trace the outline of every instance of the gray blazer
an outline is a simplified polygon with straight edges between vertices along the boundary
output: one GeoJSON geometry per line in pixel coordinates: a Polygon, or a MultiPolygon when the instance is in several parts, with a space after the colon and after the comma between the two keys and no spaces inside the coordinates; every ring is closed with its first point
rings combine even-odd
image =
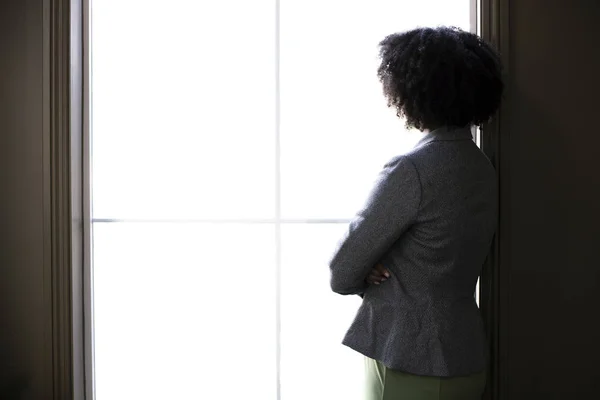
{"type": "Polygon", "coordinates": [[[363,296],[363,302],[343,342],[347,346],[394,369],[418,375],[449,377],[466,375],[482,371],[486,363],[486,341],[483,323],[474,297],[477,280],[489,250],[497,224],[497,188],[495,171],[490,162],[472,140],[470,129],[450,129],[444,128],[428,133],[411,152],[395,158],[385,166],[364,208],[356,216],[334,254],[330,263],[332,290],[343,295],[356,294],[363,296]],[[380,285],[366,285],[365,280],[370,270],[379,261],[391,272],[391,277],[380,285]]]}

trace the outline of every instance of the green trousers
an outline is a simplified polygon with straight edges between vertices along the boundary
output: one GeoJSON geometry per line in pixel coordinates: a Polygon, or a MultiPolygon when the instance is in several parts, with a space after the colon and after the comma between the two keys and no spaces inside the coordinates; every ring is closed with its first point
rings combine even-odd
{"type": "Polygon", "coordinates": [[[448,378],[421,376],[414,375],[389,369],[378,361],[365,357],[366,375],[366,393],[365,400],[481,400],[486,382],[486,373],[484,372],[462,377],[454,377],[448,378]]]}

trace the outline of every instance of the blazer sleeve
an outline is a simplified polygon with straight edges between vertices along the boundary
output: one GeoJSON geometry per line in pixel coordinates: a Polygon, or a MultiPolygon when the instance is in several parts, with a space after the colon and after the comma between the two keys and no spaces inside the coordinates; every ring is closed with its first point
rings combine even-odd
{"type": "Polygon", "coordinates": [[[331,287],[334,292],[345,295],[356,294],[362,295],[367,286],[365,281],[370,271],[400,237],[415,221],[420,205],[422,193],[418,172],[412,161],[406,156],[400,156],[385,165],[376,182],[365,205],[350,223],[347,231],[339,243],[330,261],[331,287]]]}

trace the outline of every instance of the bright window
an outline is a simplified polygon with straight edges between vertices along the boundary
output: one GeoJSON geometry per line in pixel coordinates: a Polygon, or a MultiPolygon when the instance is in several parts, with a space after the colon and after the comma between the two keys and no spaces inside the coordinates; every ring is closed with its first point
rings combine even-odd
{"type": "Polygon", "coordinates": [[[385,104],[376,75],[378,42],[387,34],[420,26],[451,25],[470,30],[473,0],[253,0],[170,0],[97,0],[91,2],[91,118],[93,174],[93,246],[95,382],[97,400],[142,399],[281,400],[361,399],[362,357],[339,344],[360,300],[330,293],[327,260],[349,219],[362,203],[380,168],[388,159],[411,148],[419,136],[408,131],[385,104]]]}

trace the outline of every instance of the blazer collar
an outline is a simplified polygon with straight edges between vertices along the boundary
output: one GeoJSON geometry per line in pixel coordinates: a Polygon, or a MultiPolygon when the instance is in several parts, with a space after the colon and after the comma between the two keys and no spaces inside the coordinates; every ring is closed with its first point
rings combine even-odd
{"type": "Polygon", "coordinates": [[[473,136],[470,127],[457,128],[453,128],[443,127],[429,132],[418,142],[416,147],[419,147],[434,141],[448,141],[469,140],[473,140],[473,136]]]}

